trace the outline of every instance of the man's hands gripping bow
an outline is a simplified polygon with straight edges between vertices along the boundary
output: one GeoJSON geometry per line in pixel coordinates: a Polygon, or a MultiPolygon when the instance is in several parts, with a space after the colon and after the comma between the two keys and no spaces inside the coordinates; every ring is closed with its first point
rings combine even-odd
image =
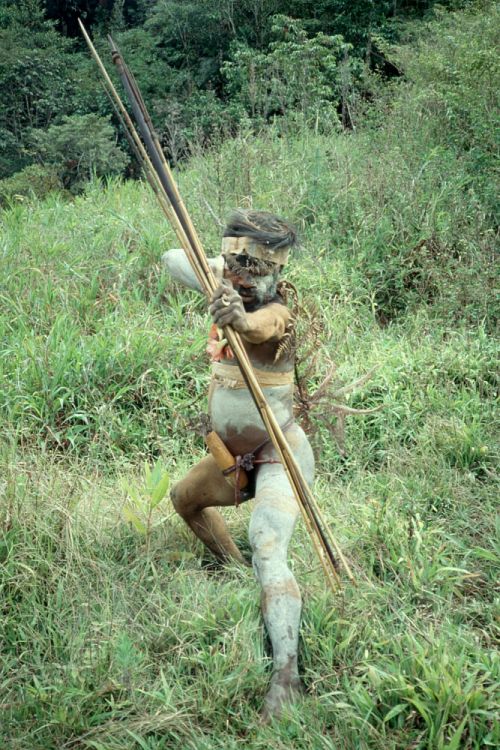
{"type": "Polygon", "coordinates": [[[250,327],[241,296],[234,290],[231,284],[226,281],[213,292],[209,307],[209,311],[215,324],[220,328],[230,325],[236,331],[243,334],[248,332],[250,327]]]}

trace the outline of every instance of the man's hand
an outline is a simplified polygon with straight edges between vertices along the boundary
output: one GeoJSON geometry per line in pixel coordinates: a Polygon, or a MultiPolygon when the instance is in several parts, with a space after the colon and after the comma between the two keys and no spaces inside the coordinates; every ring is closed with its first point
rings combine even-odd
{"type": "Polygon", "coordinates": [[[242,300],[239,294],[234,290],[230,284],[226,281],[217,288],[213,294],[209,308],[214,323],[220,328],[230,325],[234,330],[240,333],[246,333],[249,329],[249,324],[242,300]]]}

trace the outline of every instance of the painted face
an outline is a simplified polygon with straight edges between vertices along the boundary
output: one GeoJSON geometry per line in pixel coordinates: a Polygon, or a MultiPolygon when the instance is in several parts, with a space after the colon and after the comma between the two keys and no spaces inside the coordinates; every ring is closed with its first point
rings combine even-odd
{"type": "Polygon", "coordinates": [[[255,259],[247,254],[236,255],[232,254],[225,254],[224,277],[232,282],[234,288],[241,296],[245,309],[250,311],[271,301],[275,296],[280,270],[280,266],[272,262],[255,259]]]}

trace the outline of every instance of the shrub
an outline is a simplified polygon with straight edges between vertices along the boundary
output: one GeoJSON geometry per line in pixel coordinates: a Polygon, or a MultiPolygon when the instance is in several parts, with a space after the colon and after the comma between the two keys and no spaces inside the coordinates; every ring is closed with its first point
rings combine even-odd
{"type": "Polygon", "coordinates": [[[349,48],[340,36],[330,36],[320,33],[310,39],[301,22],[284,16],[276,16],[273,25],[273,33],[276,39],[264,53],[241,43],[233,44],[232,58],[223,68],[231,97],[255,120],[266,120],[275,115],[283,115],[291,111],[296,111],[307,115],[313,122],[318,116],[330,118],[330,110],[334,111],[340,97],[340,57],[349,48]]]}
{"type": "Polygon", "coordinates": [[[0,180],[0,204],[6,204],[13,201],[22,201],[28,197],[34,197],[40,199],[45,198],[50,192],[60,190],[64,187],[62,184],[56,169],[50,166],[44,166],[32,164],[8,178],[0,180]]]}
{"type": "Polygon", "coordinates": [[[126,154],[116,145],[114,130],[108,120],[95,114],[68,116],[64,117],[62,125],[52,125],[47,131],[39,130],[32,132],[31,138],[37,158],[45,165],[51,165],[55,168],[64,187],[74,192],[80,190],[83,183],[95,176],[122,174],[129,160],[126,154]]]}
{"type": "Polygon", "coordinates": [[[42,4],[39,0],[24,0],[18,3],[2,3],[0,22],[0,95],[2,102],[0,116],[0,177],[8,177],[28,163],[27,138],[31,130],[46,128],[65,112],[72,111],[76,97],[75,87],[71,77],[75,66],[75,60],[71,54],[72,42],[57,33],[51,22],[45,20],[42,4]]]}
{"type": "Polygon", "coordinates": [[[398,53],[399,61],[412,85],[410,93],[415,116],[431,131],[434,142],[453,148],[466,165],[470,178],[470,185],[480,196],[489,211],[495,214],[497,190],[495,175],[498,150],[498,122],[500,79],[500,65],[497,50],[497,41],[500,18],[500,9],[497,3],[486,3],[486,9],[473,8],[467,12],[438,13],[438,19],[428,25],[428,33],[423,36],[420,32],[417,44],[401,48],[398,53]]]}

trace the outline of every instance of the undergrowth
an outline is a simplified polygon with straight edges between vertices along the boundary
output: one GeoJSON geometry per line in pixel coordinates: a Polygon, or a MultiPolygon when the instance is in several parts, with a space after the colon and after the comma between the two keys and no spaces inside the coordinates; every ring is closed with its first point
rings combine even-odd
{"type": "MultiPolygon", "coordinates": [[[[207,251],[218,253],[221,220],[236,205],[266,208],[294,219],[302,231],[304,247],[291,261],[288,276],[323,323],[318,383],[327,360],[335,361],[337,383],[349,383],[375,367],[374,375],[346,403],[357,408],[383,407],[367,416],[348,418],[343,452],[321,422],[313,439],[318,458],[316,495],[356,573],[357,583],[332,599],[302,526],[295,533],[289,558],[304,595],[300,658],[306,696],[282,722],[263,727],[258,719],[272,664],[260,617],[257,586],[250,571],[234,566],[214,570],[167,500],[147,509],[147,538],[122,515],[129,487],[140,497],[144,462],[154,463],[175,482],[205,450],[188,422],[206,407],[208,372],[204,351],[208,324],[203,299],[174,285],[160,265],[161,252],[177,243],[146,188],[139,183],[95,182],[73,202],[55,193],[42,203],[21,199],[2,212],[0,315],[0,584],[1,588],[0,745],[10,750],[76,748],[100,750],[266,747],[449,750],[498,747],[499,658],[495,649],[498,554],[495,522],[498,457],[494,406],[498,395],[493,259],[495,228],[491,197],[490,103],[493,73],[472,98],[476,108],[466,106],[474,81],[472,57],[489,61],[495,9],[447,16],[432,25],[417,52],[395,51],[408,69],[408,80],[379,95],[362,130],[345,135],[272,126],[259,137],[243,131],[216,153],[195,157],[177,177],[207,251]],[[461,120],[470,124],[485,101],[486,133],[465,144],[457,137],[461,120]],[[452,59],[450,50],[465,49],[470,38],[470,55],[452,59]]],[[[232,532],[245,550],[250,503],[227,513],[232,532]]]]}

